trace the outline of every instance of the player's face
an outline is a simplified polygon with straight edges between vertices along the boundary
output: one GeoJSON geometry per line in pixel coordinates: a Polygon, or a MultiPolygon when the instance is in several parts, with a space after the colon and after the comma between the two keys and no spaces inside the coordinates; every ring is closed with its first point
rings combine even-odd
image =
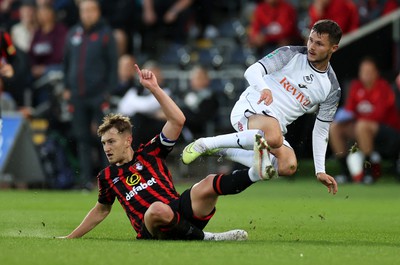
{"type": "Polygon", "coordinates": [[[313,66],[320,70],[325,70],[332,55],[337,49],[339,45],[333,44],[329,41],[329,34],[320,34],[314,31],[311,31],[307,44],[308,53],[307,56],[308,59],[313,66]]]}
{"type": "Polygon", "coordinates": [[[101,138],[102,146],[103,144],[103,149],[105,153],[110,164],[114,164],[121,165],[125,163],[130,161],[131,157],[130,156],[131,136],[121,133],[120,134],[116,128],[112,128],[105,133],[101,138]]]}

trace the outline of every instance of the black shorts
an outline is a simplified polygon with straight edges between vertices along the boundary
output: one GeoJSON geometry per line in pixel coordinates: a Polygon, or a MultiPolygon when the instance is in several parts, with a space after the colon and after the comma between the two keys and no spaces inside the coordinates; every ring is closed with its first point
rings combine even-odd
{"type": "MultiPolygon", "coordinates": [[[[193,213],[191,202],[191,198],[190,191],[191,193],[191,188],[186,190],[182,193],[178,199],[172,201],[168,204],[174,212],[178,212],[184,219],[188,221],[199,229],[203,230],[208,223],[210,219],[211,219],[215,212],[215,208],[208,216],[202,218],[196,217],[193,213]]],[[[143,221],[141,229],[138,234],[137,239],[155,239],[147,229],[143,221]]]]}

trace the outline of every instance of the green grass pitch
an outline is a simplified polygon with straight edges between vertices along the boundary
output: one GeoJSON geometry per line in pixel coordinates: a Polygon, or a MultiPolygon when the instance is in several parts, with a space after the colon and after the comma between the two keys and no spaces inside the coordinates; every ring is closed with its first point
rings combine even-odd
{"type": "MultiPolygon", "coordinates": [[[[221,231],[238,228],[249,231],[249,240],[244,242],[228,242],[138,241],[120,205],[116,202],[110,216],[94,230],[81,239],[70,240],[54,239],[53,237],[67,234],[78,225],[91,207],[96,203],[97,192],[84,193],[75,191],[62,192],[58,191],[31,190],[27,191],[4,190],[0,191],[0,265],[27,264],[53,265],[62,264],[175,264],[315,264],[399,264],[400,256],[400,185],[389,179],[370,186],[358,185],[341,185],[337,196],[328,195],[325,187],[318,183],[315,179],[302,177],[292,181],[280,179],[256,184],[239,195],[221,197],[218,203],[217,212],[206,228],[209,231],[221,231]]],[[[190,185],[180,184],[177,190],[182,191],[190,185]]]]}

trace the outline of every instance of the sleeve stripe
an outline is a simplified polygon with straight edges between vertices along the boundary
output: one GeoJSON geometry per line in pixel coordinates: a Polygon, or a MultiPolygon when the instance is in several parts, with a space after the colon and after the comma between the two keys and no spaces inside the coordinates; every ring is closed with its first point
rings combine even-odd
{"type": "Polygon", "coordinates": [[[266,74],[268,74],[268,72],[264,65],[259,61],[258,62],[264,69],[266,74]]]}
{"type": "Polygon", "coordinates": [[[323,120],[317,117],[316,119],[322,122],[326,122],[329,123],[333,121],[334,120],[323,120]]]}
{"type": "Polygon", "coordinates": [[[160,136],[160,140],[163,145],[168,146],[174,146],[176,142],[176,140],[172,140],[168,139],[161,131],[160,136]]]}

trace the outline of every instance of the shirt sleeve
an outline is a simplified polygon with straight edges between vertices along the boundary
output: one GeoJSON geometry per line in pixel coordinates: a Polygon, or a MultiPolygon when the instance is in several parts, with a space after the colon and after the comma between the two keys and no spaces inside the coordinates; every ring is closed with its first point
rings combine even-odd
{"type": "Polygon", "coordinates": [[[161,131],[160,134],[157,135],[153,138],[147,143],[138,150],[139,152],[142,151],[145,153],[165,159],[172,150],[176,142],[165,137],[161,131]]]}
{"type": "Polygon", "coordinates": [[[325,173],[325,159],[328,141],[330,124],[329,122],[324,122],[317,119],[315,122],[313,131],[312,136],[312,140],[313,156],[315,169],[315,173],[325,173]]]}
{"type": "MultiPolygon", "coordinates": [[[[107,181],[105,180],[103,172],[101,172],[98,176],[98,186],[99,190],[98,197],[98,202],[104,204],[112,205],[114,203],[115,199],[116,196],[114,192],[107,181]]],[[[106,169],[104,170],[110,170],[108,169],[110,168],[106,169]]]]}
{"type": "Polygon", "coordinates": [[[244,76],[248,82],[250,86],[251,86],[255,89],[260,92],[264,89],[268,88],[263,78],[264,75],[266,75],[265,69],[259,62],[255,63],[249,67],[247,69],[244,74],[244,76]]]}
{"type": "Polygon", "coordinates": [[[268,88],[264,80],[264,76],[270,73],[278,71],[288,64],[288,63],[294,56],[300,52],[305,49],[305,47],[299,46],[285,46],[275,50],[264,57],[256,63],[247,68],[244,75],[250,86],[260,92],[264,89],[268,89],[268,88]]]}
{"type": "Polygon", "coordinates": [[[319,104],[319,109],[317,117],[318,120],[322,121],[329,122],[333,121],[340,99],[341,95],[341,89],[335,75],[333,71],[330,71],[328,74],[331,84],[331,88],[325,100],[319,104]]]}

